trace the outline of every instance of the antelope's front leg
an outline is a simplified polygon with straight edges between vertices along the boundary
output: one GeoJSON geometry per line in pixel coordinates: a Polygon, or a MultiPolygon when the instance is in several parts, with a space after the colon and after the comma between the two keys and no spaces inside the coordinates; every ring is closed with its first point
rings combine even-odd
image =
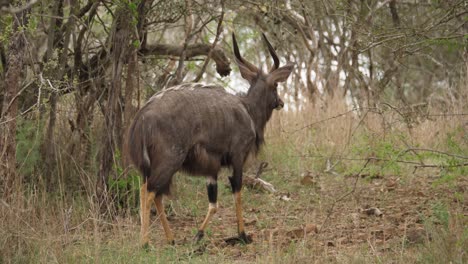
{"type": "Polygon", "coordinates": [[[206,227],[210,221],[212,217],[216,212],[218,207],[217,198],[217,176],[213,177],[209,177],[207,181],[207,190],[209,202],[209,205],[207,214],[204,220],[199,228],[197,233],[195,237],[195,242],[199,242],[204,236],[204,231],[206,227]]]}
{"type": "Polygon", "coordinates": [[[243,217],[242,202],[241,196],[242,182],[242,170],[238,170],[234,169],[233,177],[229,177],[234,197],[236,213],[237,222],[238,226],[238,231],[239,239],[245,243],[251,243],[252,239],[247,236],[245,232],[244,225],[243,217]]]}

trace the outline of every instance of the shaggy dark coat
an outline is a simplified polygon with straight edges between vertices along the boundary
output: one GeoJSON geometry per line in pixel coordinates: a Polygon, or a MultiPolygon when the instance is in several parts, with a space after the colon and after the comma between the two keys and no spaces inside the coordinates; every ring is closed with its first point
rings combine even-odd
{"type": "Polygon", "coordinates": [[[160,92],[154,95],[138,113],[130,129],[129,142],[130,157],[135,165],[141,172],[148,184],[148,190],[160,194],[168,194],[172,176],[177,170],[182,169],[193,175],[202,175],[215,177],[222,166],[231,166],[234,162],[242,166],[249,154],[256,154],[263,140],[263,131],[266,123],[270,117],[272,110],[278,106],[276,98],[270,106],[266,104],[267,95],[262,96],[262,102],[256,102],[249,98],[263,91],[251,91],[245,96],[239,96],[227,93],[222,87],[199,84],[183,84],[160,92]],[[255,108],[263,108],[262,111],[255,111],[255,108]]]}

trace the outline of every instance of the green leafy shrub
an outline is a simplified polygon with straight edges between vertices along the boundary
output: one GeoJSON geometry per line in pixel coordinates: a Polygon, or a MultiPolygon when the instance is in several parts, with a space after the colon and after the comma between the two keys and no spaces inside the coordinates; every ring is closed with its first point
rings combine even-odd
{"type": "Polygon", "coordinates": [[[16,149],[16,157],[19,168],[19,173],[25,177],[31,177],[38,168],[41,163],[42,159],[40,151],[40,148],[42,140],[42,133],[43,121],[34,121],[21,118],[17,118],[16,149]]]}
{"type": "MultiPolygon", "coordinates": [[[[114,170],[117,176],[116,178],[110,177],[108,181],[109,191],[112,196],[114,200],[114,204],[118,210],[129,210],[133,213],[137,213],[138,211],[139,200],[140,176],[138,172],[134,170],[130,170],[130,171],[126,173],[120,164],[116,162],[113,166],[113,170],[114,170]]],[[[114,160],[119,161],[121,156],[120,152],[116,152],[114,160]]]]}
{"type": "MultiPolygon", "coordinates": [[[[402,169],[402,165],[399,161],[408,156],[399,145],[401,144],[398,141],[399,135],[397,134],[383,138],[367,134],[363,134],[352,147],[351,152],[353,156],[363,158],[371,158],[371,161],[362,173],[367,174],[371,177],[376,177],[390,174],[391,175],[397,175],[401,173],[402,169]]],[[[357,164],[353,164],[347,172],[352,174],[359,172],[362,168],[362,163],[357,164]]]]}

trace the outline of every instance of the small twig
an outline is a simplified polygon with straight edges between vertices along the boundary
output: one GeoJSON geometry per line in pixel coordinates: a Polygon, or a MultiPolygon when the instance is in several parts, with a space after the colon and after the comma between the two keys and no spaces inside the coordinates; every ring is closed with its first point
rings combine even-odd
{"type": "Polygon", "coordinates": [[[401,153],[402,155],[406,153],[411,149],[411,151],[419,160],[421,165],[425,165],[425,164],[422,157],[418,154],[416,150],[412,149],[412,147],[402,138],[399,139],[407,146],[408,150],[405,151],[401,153]]]}
{"type": "Polygon", "coordinates": [[[292,134],[304,129],[308,128],[321,123],[346,115],[357,110],[359,110],[359,108],[354,108],[352,109],[347,111],[331,117],[314,122],[306,125],[297,129],[290,131],[283,131],[283,132],[292,134]]]}
{"type": "Polygon", "coordinates": [[[199,73],[195,79],[194,78],[194,82],[199,82],[203,75],[206,70],[207,67],[212,55],[212,53],[216,46],[222,31],[222,25],[224,17],[224,1],[221,1],[221,7],[222,9],[218,24],[215,38],[211,46],[206,59],[199,73]]]}
{"type": "Polygon", "coordinates": [[[380,158],[376,157],[360,158],[352,158],[346,157],[332,156],[332,157],[321,155],[293,155],[288,157],[314,158],[332,158],[340,160],[357,161],[369,160],[376,161],[391,162],[402,163],[406,164],[415,165],[419,167],[459,167],[464,165],[462,164],[468,164],[468,163],[459,164],[455,165],[450,165],[424,164],[424,165],[419,162],[403,160],[399,160],[380,158]]]}
{"type": "Polygon", "coordinates": [[[27,84],[18,92],[17,93],[11,100],[4,110],[3,109],[4,113],[7,113],[9,110],[11,106],[14,102],[24,91],[25,90],[32,84],[36,81],[34,80],[32,81],[27,84]]]}
{"type": "Polygon", "coordinates": [[[468,166],[468,163],[460,163],[462,164],[448,165],[439,165],[435,164],[419,165],[415,165],[414,167],[416,172],[417,167],[418,168],[439,168],[441,169],[448,168],[463,167],[468,166]]]}
{"type": "Polygon", "coordinates": [[[413,151],[411,152],[418,151],[431,152],[445,155],[462,159],[467,159],[468,161],[468,157],[467,156],[463,156],[455,154],[453,154],[445,152],[438,150],[429,149],[425,148],[409,148],[404,152],[406,152],[413,151]]]}
{"type": "Polygon", "coordinates": [[[433,164],[425,165],[416,165],[415,167],[419,168],[421,167],[438,168],[446,168],[461,167],[468,166],[468,163],[461,163],[463,164],[449,165],[437,165],[433,164]]]}
{"type": "MultiPolygon", "coordinates": [[[[372,107],[354,107],[352,109],[342,113],[314,122],[308,124],[299,128],[295,129],[296,130],[287,131],[283,129],[282,132],[290,134],[293,134],[307,128],[312,127],[319,124],[344,116],[348,114],[357,111],[366,110],[376,110],[376,108],[372,107]]],[[[432,114],[428,113],[428,114],[424,116],[431,117],[441,117],[464,116],[468,116],[468,113],[461,113],[439,114],[432,114]]],[[[394,110],[400,115],[404,117],[404,115],[395,107],[387,103],[384,103],[385,105],[394,110]]]]}
{"type": "Polygon", "coordinates": [[[179,58],[179,63],[175,75],[176,76],[174,85],[175,84],[180,84],[183,80],[184,62],[186,58],[187,49],[188,45],[191,40],[193,36],[192,31],[193,31],[195,26],[194,24],[192,10],[192,4],[191,0],[185,0],[186,9],[185,20],[185,39],[182,52],[180,57],[179,58]]]}
{"type": "Polygon", "coordinates": [[[414,166],[413,175],[417,170],[419,168],[437,168],[441,169],[450,168],[461,167],[468,166],[468,163],[461,163],[463,164],[447,165],[438,165],[434,164],[422,165],[416,165],[414,166]]]}

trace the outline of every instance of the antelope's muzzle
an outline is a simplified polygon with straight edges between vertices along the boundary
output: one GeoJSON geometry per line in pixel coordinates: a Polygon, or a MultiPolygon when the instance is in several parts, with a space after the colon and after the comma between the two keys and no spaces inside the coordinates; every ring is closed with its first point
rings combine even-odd
{"type": "Polygon", "coordinates": [[[281,109],[284,107],[284,102],[280,99],[278,98],[276,107],[275,108],[276,110],[280,110],[281,109]]]}

